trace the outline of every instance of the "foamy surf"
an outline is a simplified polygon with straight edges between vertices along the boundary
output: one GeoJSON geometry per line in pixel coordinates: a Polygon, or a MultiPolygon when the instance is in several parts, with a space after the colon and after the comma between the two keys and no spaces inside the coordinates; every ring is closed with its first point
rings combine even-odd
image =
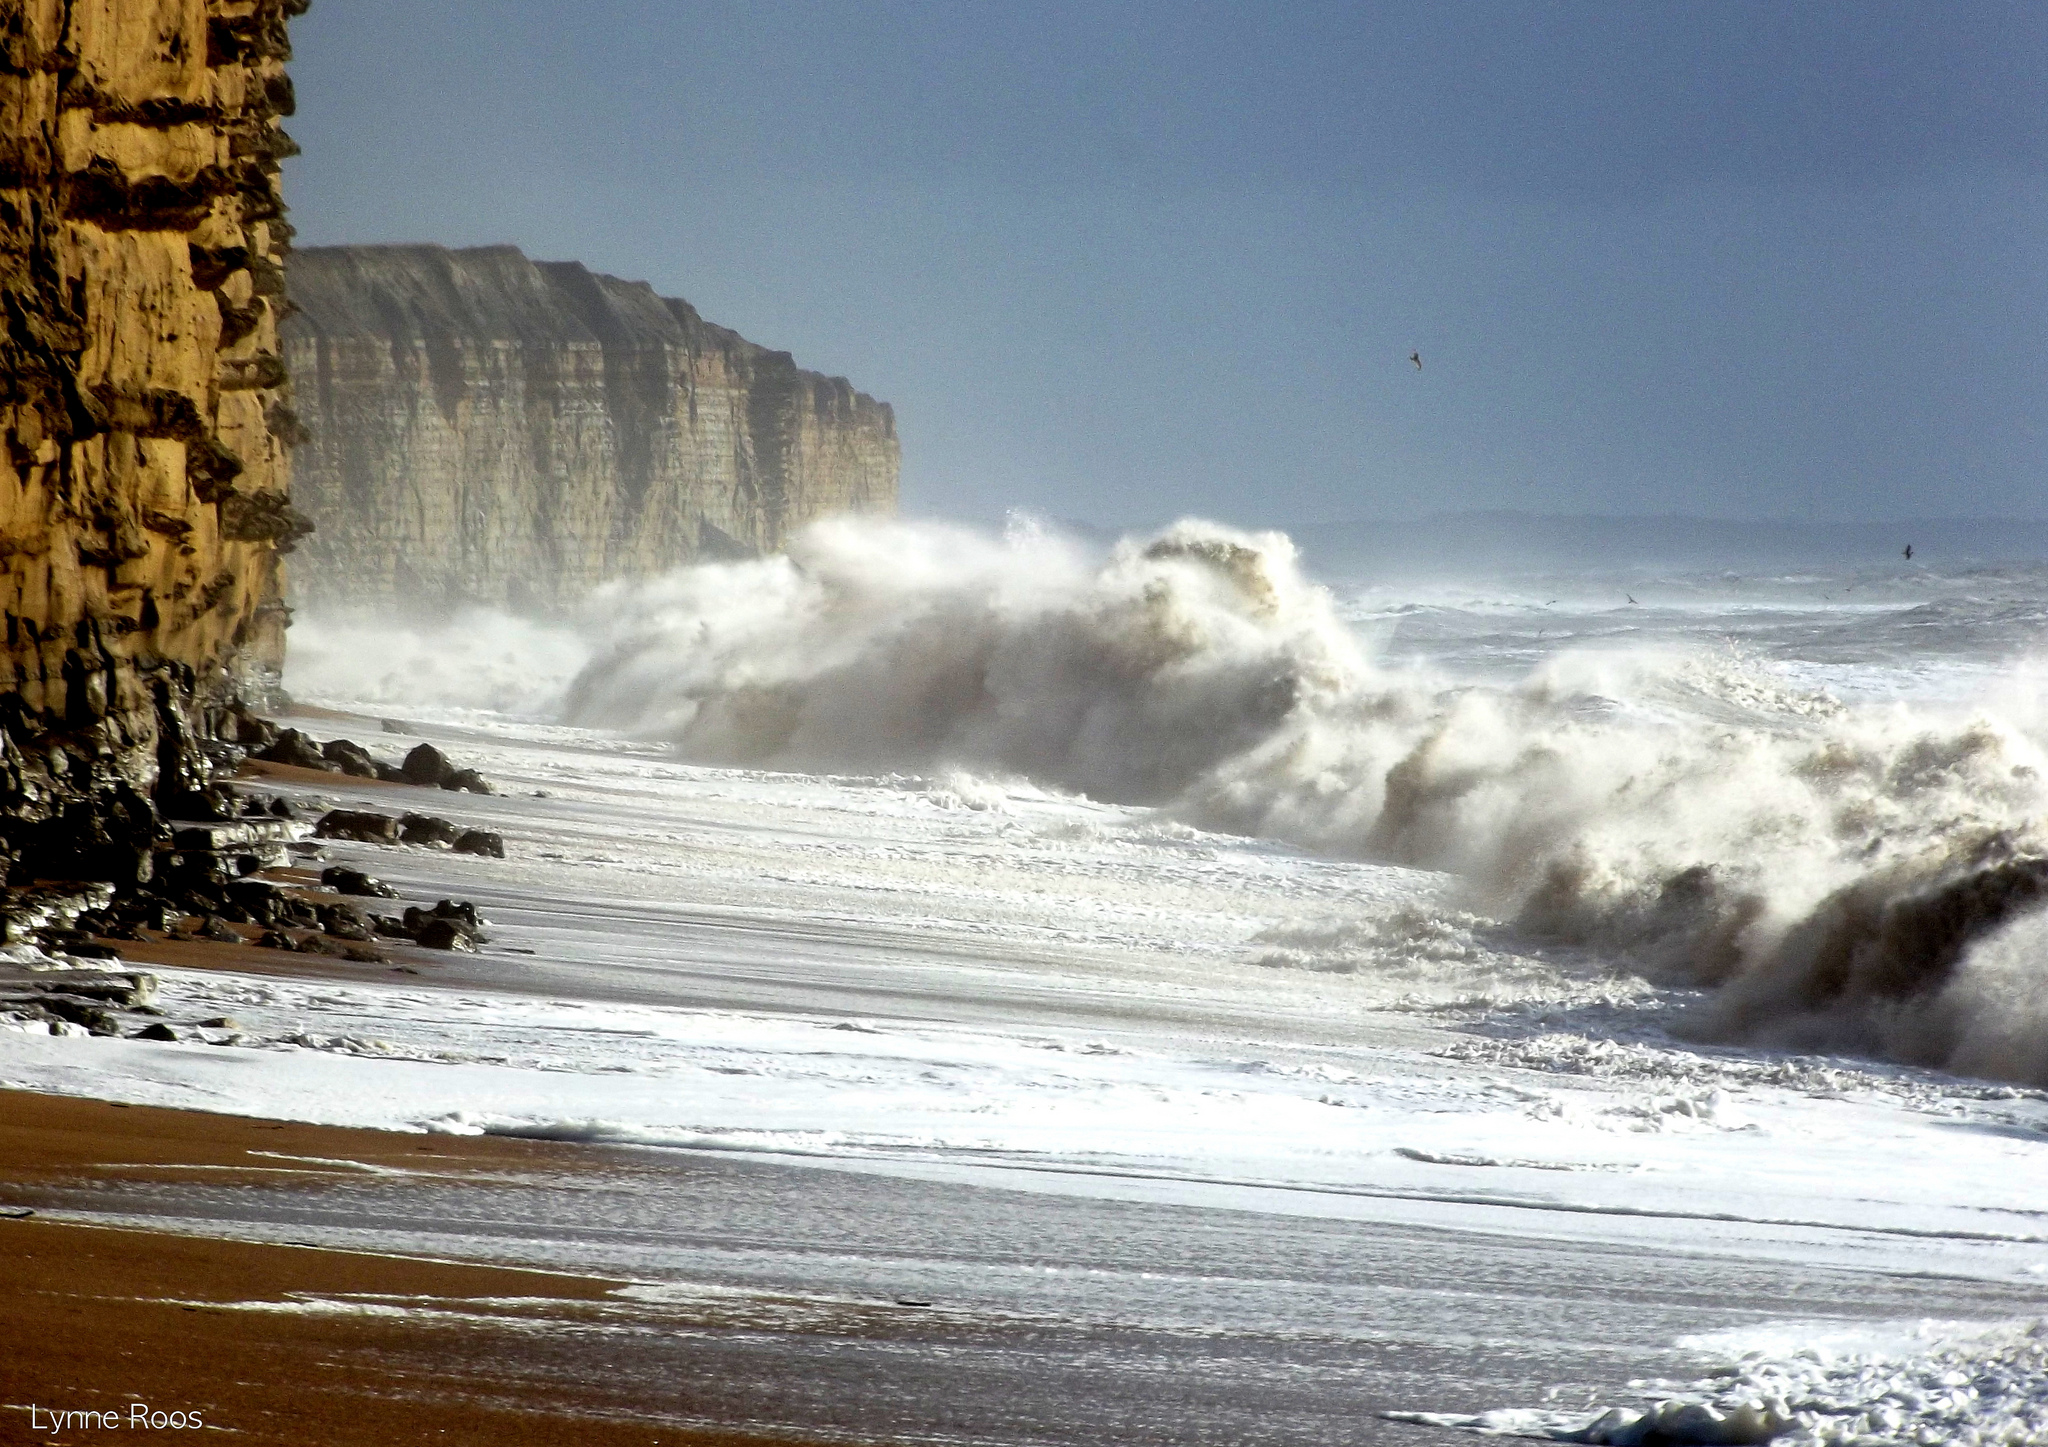
{"type": "Polygon", "coordinates": [[[998,537],[926,524],[839,518],[803,532],[784,557],[690,569],[599,595],[588,621],[597,650],[566,695],[570,721],[668,739],[682,756],[710,763],[791,770],[1001,774],[1110,801],[1146,803],[1198,827],[1448,873],[1461,881],[1461,908],[1510,925],[1519,941],[1592,950],[1613,970],[1717,991],[1717,1007],[1693,1023],[1709,1037],[1807,1049],[1843,1049],[2000,1078],[2048,1082],[2048,1012],[2032,914],[2048,886],[2042,753],[2021,688],[2003,706],[1962,710],[1843,701],[1737,649],[1680,637],[1562,648],[1509,684],[1380,660],[1328,590],[1305,577],[1287,538],[1191,521],[1101,552],[1027,525],[998,537]]]}

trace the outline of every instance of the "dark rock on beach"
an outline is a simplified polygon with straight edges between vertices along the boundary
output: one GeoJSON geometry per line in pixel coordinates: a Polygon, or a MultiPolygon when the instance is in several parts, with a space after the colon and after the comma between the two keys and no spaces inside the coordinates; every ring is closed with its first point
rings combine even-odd
{"type": "Polygon", "coordinates": [[[415,938],[422,947],[445,950],[475,951],[479,937],[456,921],[447,919],[432,919],[422,926],[415,938]]]}
{"type": "Polygon", "coordinates": [[[395,844],[399,842],[400,824],[393,816],[367,811],[336,809],[328,812],[314,825],[314,837],[382,844],[395,844]]]}
{"type": "Polygon", "coordinates": [[[320,925],[324,932],[339,939],[363,942],[373,938],[370,920],[359,910],[345,903],[319,906],[320,925]]]}
{"type": "Polygon", "coordinates": [[[402,926],[405,933],[423,946],[430,948],[474,951],[486,938],[481,931],[482,920],[471,903],[444,900],[438,902],[431,910],[414,907],[405,910],[402,926]]]}
{"type": "Polygon", "coordinates": [[[408,754],[402,766],[402,774],[405,782],[422,787],[437,787],[453,771],[453,767],[442,752],[431,744],[421,743],[408,754]]]}
{"type": "Polygon", "coordinates": [[[397,891],[371,875],[345,866],[332,866],[322,871],[321,878],[322,885],[344,895],[379,898],[397,898],[397,891]]]}
{"type": "Polygon", "coordinates": [[[458,768],[434,745],[423,743],[408,753],[402,769],[403,781],[422,787],[439,787],[446,790],[490,794],[496,790],[483,775],[474,769],[458,768]]]}
{"type": "Polygon", "coordinates": [[[452,845],[454,852],[503,859],[506,855],[502,836],[494,831],[474,829],[464,832],[452,845]]]}
{"type": "Polygon", "coordinates": [[[464,831],[445,818],[417,813],[406,813],[400,820],[401,838],[404,843],[428,847],[451,847],[462,837],[464,831]]]}
{"type": "Polygon", "coordinates": [[[96,1035],[111,1036],[122,1034],[121,1013],[145,1010],[156,993],[156,977],[142,972],[38,971],[14,963],[0,962],[0,1013],[22,1021],[81,1027],[96,1035]]]}
{"type": "Polygon", "coordinates": [[[282,729],[273,742],[255,752],[252,757],[263,761],[320,771],[341,772],[340,766],[330,761],[319,744],[301,731],[294,729],[282,729]]]}

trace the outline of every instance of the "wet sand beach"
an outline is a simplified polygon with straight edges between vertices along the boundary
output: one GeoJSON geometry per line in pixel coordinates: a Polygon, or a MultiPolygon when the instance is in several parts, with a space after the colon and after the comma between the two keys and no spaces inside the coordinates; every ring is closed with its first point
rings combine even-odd
{"type": "Polygon", "coordinates": [[[13,1344],[0,1365],[8,1441],[93,1441],[108,1429],[49,1430],[54,1412],[115,1412],[121,1430],[136,1430],[136,1403],[259,1443],[525,1442],[530,1443],[739,1443],[761,1438],[647,1420],[581,1370],[566,1370],[550,1336],[573,1343],[617,1283],[588,1277],[101,1225],[18,1212],[53,1188],[84,1192],[255,1176],[277,1183],[374,1166],[425,1172],[507,1171],[529,1166],[546,1147],[492,1140],[409,1141],[403,1137],[11,1093],[0,1096],[0,1234],[0,1335],[13,1344]],[[291,1310],[305,1302],[333,1303],[331,1310],[291,1310]]]}
{"type": "Polygon", "coordinates": [[[1689,1365],[1663,1345],[1689,1328],[1790,1314],[2012,1313],[2024,1289],[1132,1201],[1107,1201],[703,1153],[337,1129],[7,1092],[0,1096],[0,1310],[8,1340],[35,1344],[5,1357],[9,1440],[94,1440],[28,1435],[28,1408],[191,1410],[253,1442],[695,1443],[820,1442],[1440,1444],[1459,1434],[1381,1420],[1402,1407],[1474,1410],[1567,1380],[1610,1392],[1642,1371],[1689,1365]]]}

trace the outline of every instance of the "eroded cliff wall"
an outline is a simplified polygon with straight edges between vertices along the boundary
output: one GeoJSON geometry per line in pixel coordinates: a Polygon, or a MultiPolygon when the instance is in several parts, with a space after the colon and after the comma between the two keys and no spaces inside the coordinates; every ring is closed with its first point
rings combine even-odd
{"type": "Polygon", "coordinates": [[[660,572],[696,558],[771,551],[806,520],[840,511],[894,511],[900,456],[890,407],[702,319],[689,304],[570,263],[534,263],[509,245],[456,251],[427,245],[309,248],[293,253],[288,287],[297,311],[284,326],[286,355],[310,438],[295,455],[295,500],[317,527],[292,564],[294,599],[440,606],[471,601],[545,612],[571,604],[600,581],[660,572]]]}
{"type": "Polygon", "coordinates": [[[0,0],[0,282],[6,308],[0,342],[0,593],[7,675],[0,697],[0,867],[21,876],[122,877],[148,865],[154,801],[199,786],[207,770],[205,747],[236,690],[262,687],[281,661],[283,621],[277,554],[298,528],[286,502],[288,415],[276,328],[288,236],[278,189],[279,161],[294,150],[277,119],[292,110],[286,22],[306,0],[0,0]]]}

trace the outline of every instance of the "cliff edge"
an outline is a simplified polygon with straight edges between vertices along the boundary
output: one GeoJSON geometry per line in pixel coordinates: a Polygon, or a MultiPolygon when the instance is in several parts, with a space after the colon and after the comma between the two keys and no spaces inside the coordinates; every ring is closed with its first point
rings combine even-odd
{"type": "Polygon", "coordinates": [[[0,567],[6,678],[0,697],[0,878],[147,878],[158,807],[201,788],[209,774],[207,751],[238,691],[263,690],[281,661],[284,615],[277,559],[304,527],[286,503],[287,445],[294,433],[276,331],[289,233],[278,191],[279,161],[296,150],[277,122],[293,110],[286,22],[306,0],[13,0],[0,8],[0,567]]]}
{"type": "Polygon", "coordinates": [[[295,458],[295,498],[317,527],[292,567],[294,600],[445,606],[473,601],[543,613],[565,607],[607,579],[650,575],[693,560],[773,551],[802,522],[836,511],[894,511],[900,458],[892,410],[837,378],[821,376],[700,317],[690,304],[568,262],[533,262],[509,245],[462,250],[408,245],[307,248],[293,253],[288,288],[297,312],[283,326],[284,350],[310,437],[295,458]]]}

